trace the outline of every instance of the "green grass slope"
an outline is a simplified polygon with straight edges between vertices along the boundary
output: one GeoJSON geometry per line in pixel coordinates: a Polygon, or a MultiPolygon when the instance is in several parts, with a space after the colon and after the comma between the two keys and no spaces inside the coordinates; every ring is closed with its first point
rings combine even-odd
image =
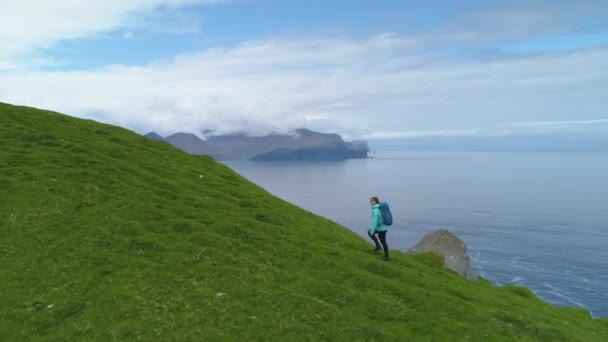
{"type": "Polygon", "coordinates": [[[498,288],[485,281],[471,283],[442,268],[439,258],[430,254],[412,256],[396,253],[388,264],[370,252],[372,246],[345,228],[278,199],[208,157],[191,156],[163,142],[154,141],[124,129],[37,109],[0,104],[0,341],[33,340],[141,340],[178,341],[217,340],[341,341],[360,340],[490,341],[511,340],[578,341],[608,341],[607,320],[593,320],[584,309],[556,308],[538,299],[527,289],[509,286],[498,288]]]}

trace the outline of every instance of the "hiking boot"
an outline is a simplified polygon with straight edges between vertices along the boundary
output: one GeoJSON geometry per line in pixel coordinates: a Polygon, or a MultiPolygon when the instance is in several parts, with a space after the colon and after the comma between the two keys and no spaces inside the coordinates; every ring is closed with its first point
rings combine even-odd
{"type": "Polygon", "coordinates": [[[373,249],[373,252],[376,252],[381,250],[383,248],[379,247],[375,247],[377,248],[373,249]]]}
{"type": "Polygon", "coordinates": [[[383,256],[380,258],[384,261],[389,261],[389,257],[387,256],[383,256]]]}

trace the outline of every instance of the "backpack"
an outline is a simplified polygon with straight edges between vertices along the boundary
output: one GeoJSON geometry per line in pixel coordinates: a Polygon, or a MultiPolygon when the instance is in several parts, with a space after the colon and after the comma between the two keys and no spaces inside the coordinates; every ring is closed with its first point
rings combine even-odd
{"type": "Polygon", "coordinates": [[[383,225],[389,226],[392,225],[393,221],[392,214],[389,207],[388,203],[384,202],[380,202],[379,209],[381,213],[383,225]]]}

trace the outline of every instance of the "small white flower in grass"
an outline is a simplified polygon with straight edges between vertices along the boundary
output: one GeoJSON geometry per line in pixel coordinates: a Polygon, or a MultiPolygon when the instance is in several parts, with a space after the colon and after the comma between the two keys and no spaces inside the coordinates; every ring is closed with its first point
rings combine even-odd
{"type": "Polygon", "coordinates": [[[53,307],[54,305],[55,304],[51,304],[46,307],[49,308],[49,309],[53,307]]]}
{"type": "Polygon", "coordinates": [[[220,292],[216,294],[217,297],[221,297],[225,296],[225,293],[220,292]]]}
{"type": "Polygon", "coordinates": [[[199,175],[199,178],[203,178],[203,175],[199,175]]]}

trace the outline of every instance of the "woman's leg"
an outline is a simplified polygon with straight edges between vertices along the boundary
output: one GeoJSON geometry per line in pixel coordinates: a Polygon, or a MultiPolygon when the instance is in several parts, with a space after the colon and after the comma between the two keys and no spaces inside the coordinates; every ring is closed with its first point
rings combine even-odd
{"type": "Polygon", "coordinates": [[[378,236],[384,250],[384,257],[388,259],[389,255],[389,251],[388,246],[386,240],[386,235],[387,231],[379,231],[378,234],[378,236]]]}
{"type": "Polygon", "coordinates": [[[372,239],[375,244],[376,247],[374,248],[377,250],[381,249],[381,247],[377,238],[375,235],[376,234],[371,234],[369,230],[368,232],[368,236],[372,239]]]}

